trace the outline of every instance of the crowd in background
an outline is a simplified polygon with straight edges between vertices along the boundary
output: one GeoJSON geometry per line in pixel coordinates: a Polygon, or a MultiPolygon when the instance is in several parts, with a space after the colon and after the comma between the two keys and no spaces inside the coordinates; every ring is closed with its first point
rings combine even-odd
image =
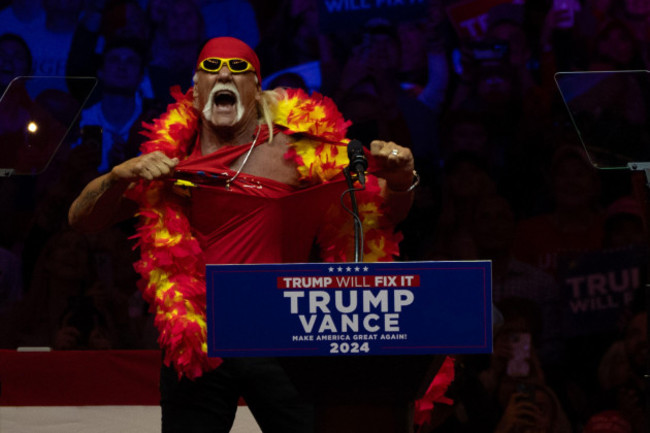
{"type": "MultiPolygon", "coordinates": [[[[458,0],[430,0],[421,19],[398,23],[373,18],[355,28],[320,33],[316,0],[241,0],[0,0],[0,94],[16,76],[93,76],[100,82],[90,96],[72,80],[63,88],[41,96],[39,103],[79,117],[45,171],[37,175],[0,178],[0,347],[47,346],[57,350],[157,348],[153,319],[137,289],[137,276],[131,266],[138,254],[132,249],[133,219],[96,234],[81,234],[67,227],[67,209],[88,181],[139,152],[141,124],[161,114],[171,100],[168,88],[179,84],[184,92],[190,87],[198,51],[207,38],[225,35],[238,37],[257,49],[266,87],[300,87],[332,97],[347,120],[354,122],[347,135],[367,143],[376,137],[412,148],[421,178],[411,213],[400,228],[404,236],[400,260],[491,260],[496,317],[493,354],[457,356],[456,380],[449,391],[455,405],[436,410],[428,429],[443,432],[647,432],[644,374],[648,351],[644,290],[647,261],[646,187],[643,172],[597,170],[590,162],[553,78],[557,71],[650,70],[650,0],[566,0],[564,8],[549,0],[503,3],[488,10],[481,36],[470,42],[462,38],[447,12],[458,0]],[[530,338],[529,370],[517,371],[507,367],[520,338],[530,338]],[[93,124],[103,127],[101,138],[80,133],[93,124]]],[[[13,133],[10,118],[0,119],[0,136],[13,133]]],[[[650,130],[648,111],[631,112],[650,130]]],[[[635,96],[619,93],[622,107],[635,96]]]]}

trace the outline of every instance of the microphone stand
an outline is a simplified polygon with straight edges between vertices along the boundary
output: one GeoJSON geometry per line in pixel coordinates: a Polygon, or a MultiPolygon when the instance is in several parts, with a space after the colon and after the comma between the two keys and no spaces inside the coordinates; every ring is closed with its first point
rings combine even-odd
{"type": "Polygon", "coordinates": [[[343,171],[348,187],[348,191],[350,195],[351,204],[352,208],[351,212],[353,217],[354,225],[354,247],[355,251],[354,256],[354,262],[363,262],[363,244],[361,240],[362,232],[362,225],[359,216],[355,193],[357,190],[354,186],[354,181],[350,172],[350,167],[346,166],[343,171]]]}
{"type": "MultiPolygon", "coordinates": [[[[650,162],[632,162],[627,164],[627,167],[632,171],[643,171],[646,178],[646,197],[648,197],[648,192],[650,192],[650,162]]],[[[646,362],[646,370],[643,376],[645,384],[645,394],[646,416],[650,411],[650,357],[646,362]]],[[[650,335],[650,283],[646,282],[645,289],[645,303],[646,313],[648,313],[646,320],[646,330],[650,335]]],[[[647,203],[643,208],[646,216],[646,222],[648,216],[650,216],[647,203]]]]}

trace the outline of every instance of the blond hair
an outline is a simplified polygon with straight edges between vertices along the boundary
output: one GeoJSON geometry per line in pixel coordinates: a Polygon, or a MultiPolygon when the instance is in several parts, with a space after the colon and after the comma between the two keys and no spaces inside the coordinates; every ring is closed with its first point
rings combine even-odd
{"type": "Polygon", "coordinates": [[[284,90],[279,88],[278,89],[262,91],[261,98],[258,106],[259,116],[259,122],[267,125],[269,132],[269,142],[273,141],[273,121],[278,102],[284,95],[284,90]]]}

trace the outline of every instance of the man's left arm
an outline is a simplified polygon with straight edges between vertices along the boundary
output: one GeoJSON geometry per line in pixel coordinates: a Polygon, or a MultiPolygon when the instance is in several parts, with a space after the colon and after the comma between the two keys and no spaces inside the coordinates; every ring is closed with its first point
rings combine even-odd
{"type": "Polygon", "coordinates": [[[377,174],[387,206],[386,216],[396,225],[407,217],[413,202],[415,175],[413,154],[410,149],[400,146],[390,141],[373,140],[370,144],[370,149],[378,168],[377,174]]]}

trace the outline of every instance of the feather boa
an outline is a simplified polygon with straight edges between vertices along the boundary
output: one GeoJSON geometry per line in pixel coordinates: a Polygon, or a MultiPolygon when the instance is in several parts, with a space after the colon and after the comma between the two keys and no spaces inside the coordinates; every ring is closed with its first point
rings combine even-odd
{"type": "Polygon", "coordinates": [[[414,423],[418,426],[423,426],[430,423],[433,411],[436,404],[453,405],[453,400],[445,395],[449,387],[454,380],[455,374],[455,359],[451,357],[447,356],[442,365],[423,396],[415,402],[414,415],[414,423]]]}
{"type": "MultiPolygon", "coordinates": [[[[159,331],[159,343],[164,352],[165,365],[174,365],[179,375],[194,379],[219,365],[221,360],[207,357],[207,339],[205,285],[205,265],[200,247],[180,206],[168,192],[162,181],[139,181],[126,193],[128,197],[138,202],[140,221],[135,237],[142,257],[134,266],[141,276],[140,288],[155,317],[155,324],[159,331]]],[[[302,180],[313,182],[327,182],[339,173],[349,162],[344,147],[346,131],[351,122],[345,122],[332,100],[316,93],[309,96],[301,90],[288,90],[276,108],[274,123],[286,129],[288,134],[297,134],[284,157],[295,162],[302,180]]],[[[185,158],[198,130],[199,113],[192,107],[192,91],[183,94],[178,86],[171,90],[176,102],[169,105],[167,112],[150,124],[145,124],[145,135],[150,139],[141,146],[142,153],[161,151],[170,157],[185,158]]],[[[365,255],[366,261],[387,261],[397,254],[400,236],[394,233],[383,212],[383,202],[376,179],[370,176],[367,188],[358,198],[366,242],[365,255]]],[[[337,205],[333,205],[328,214],[328,224],[320,232],[318,240],[324,261],[348,261],[352,258],[353,242],[351,218],[337,205]]]]}

